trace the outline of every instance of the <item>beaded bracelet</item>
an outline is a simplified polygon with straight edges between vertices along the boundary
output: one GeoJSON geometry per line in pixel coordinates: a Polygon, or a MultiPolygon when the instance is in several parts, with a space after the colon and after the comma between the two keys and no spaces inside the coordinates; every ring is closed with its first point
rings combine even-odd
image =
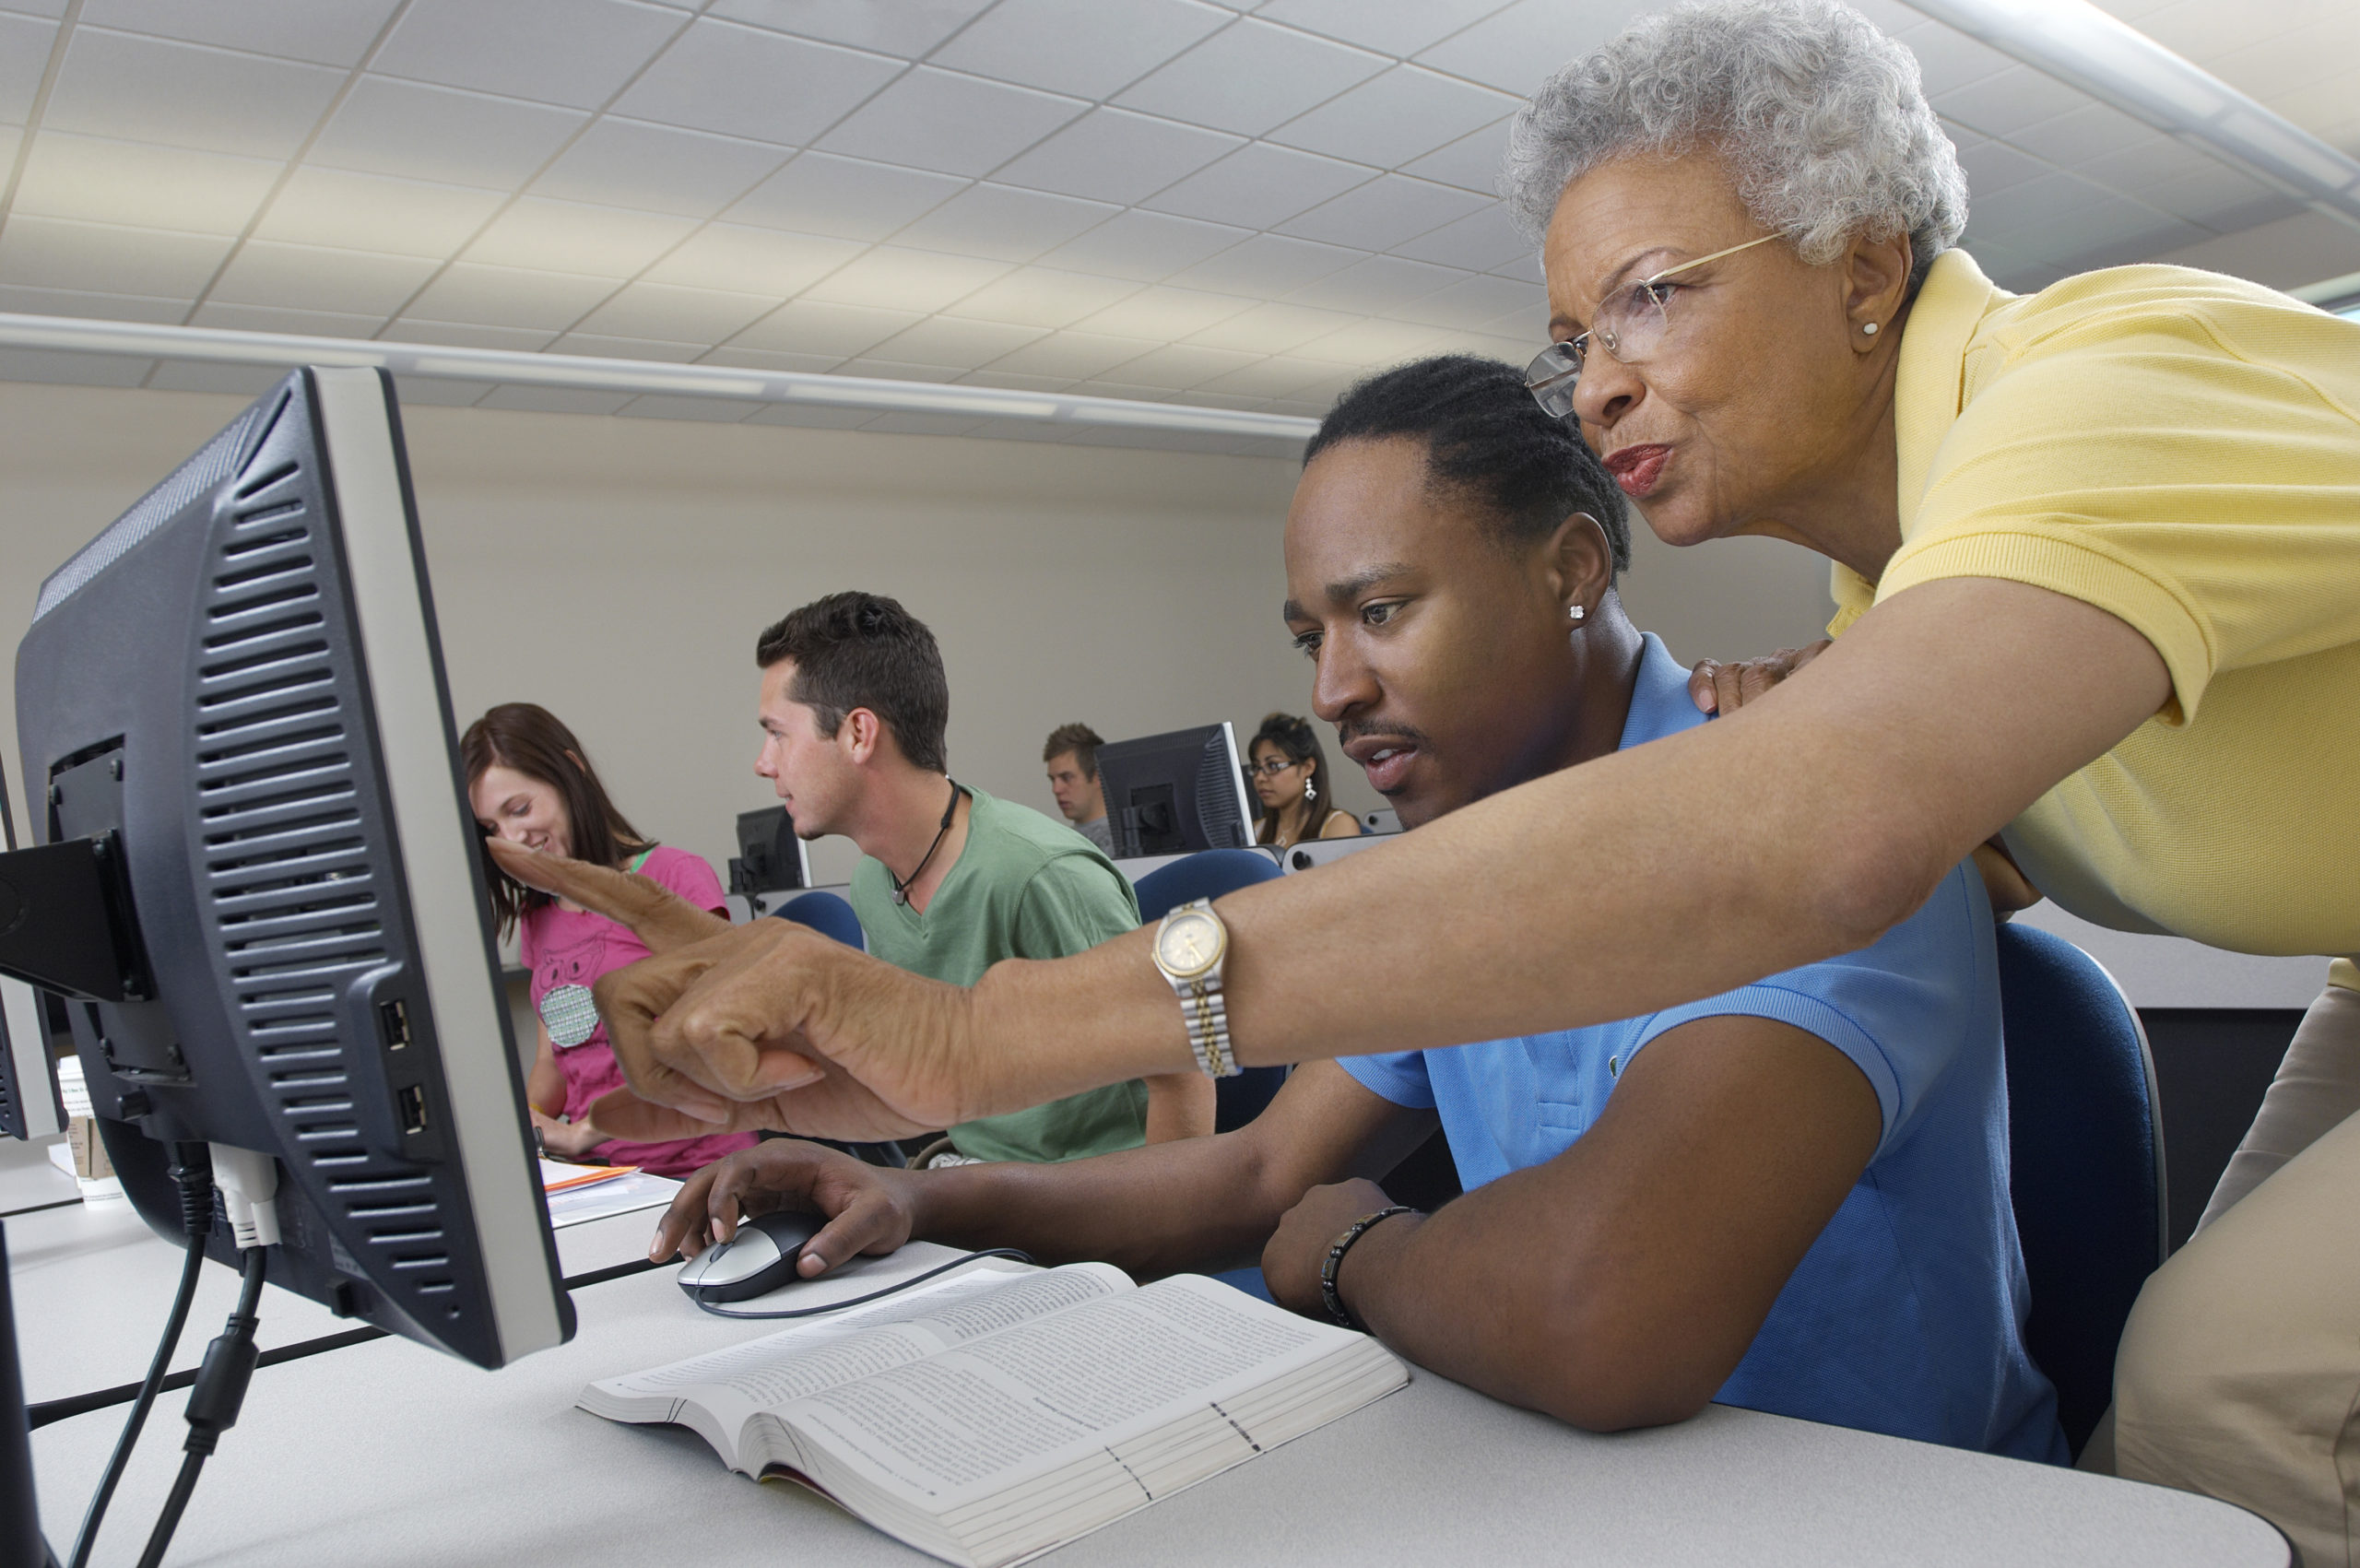
{"type": "Polygon", "coordinates": [[[1329,1247],[1320,1271],[1320,1290],[1324,1306],[1336,1323],[1356,1332],[1366,1332],[1364,1326],[1351,1313],[1342,1301],[1338,1290],[1338,1278],[1344,1256],[1364,1233],[1385,1220],[1399,1214],[1418,1212],[1409,1205],[1393,1205],[1363,1217],[1347,1228],[1329,1247]]]}

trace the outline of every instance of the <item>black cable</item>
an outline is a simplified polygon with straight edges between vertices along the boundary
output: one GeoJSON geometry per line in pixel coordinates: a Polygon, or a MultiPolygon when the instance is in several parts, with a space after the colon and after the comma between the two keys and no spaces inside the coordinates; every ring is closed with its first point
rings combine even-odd
{"type": "Polygon", "coordinates": [[[692,1294],[700,1309],[713,1315],[734,1319],[762,1320],[799,1318],[833,1313],[885,1299],[949,1271],[985,1258],[1007,1258],[1029,1265],[1034,1262],[1031,1256],[1018,1249],[994,1248],[973,1252],[865,1296],[797,1310],[758,1312],[738,1312],[726,1310],[692,1294]]]}
{"type": "Polygon", "coordinates": [[[171,1173],[180,1189],[186,1252],[178,1289],[162,1334],[106,1469],[88,1508],[69,1560],[68,1568],[86,1568],[105,1515],[153,1404],[164,1384],[166,1373],[186,1323],[205,1256],[206,1239],[211,1229],[211,1194],[208,1153],[204,1144],[175,1144],[171,1173]]]}
{"type": "Polygon", "coordinates": [[[221,1433],[234,1425],[257,1357],[254,1340],[258,1325],[256,1312],[266,1269],[268,1248],[255,1245],[242,1253],[243,1275],[239,1301],[221,1335],[211,1342],[192,1390],[185,1416],[191,1431],[184,1444],[185,1458],[139,1561],[138,1568],[159,1568],[206,1460],[215,1450],[221,1433]]]}
{"type": "Polygon", "coordinates": [[[78,1196],[73,1198],[61,1199],[0,1211],[0,1220],[4,1220],[60,1208],[80,1205],[84,1200],[78,1196]]]}

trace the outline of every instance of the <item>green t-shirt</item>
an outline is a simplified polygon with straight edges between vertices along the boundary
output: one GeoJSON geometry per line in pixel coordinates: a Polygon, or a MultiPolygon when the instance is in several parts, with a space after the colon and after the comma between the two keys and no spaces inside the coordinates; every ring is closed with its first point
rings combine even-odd
{"type": "MultiPolygon", "coordinates": [[[[849,893],[872,954],[906,970],[949,983],[972,986],[992,964],[1008,958],[1053,959],[1083,951],[1139,925],[1137,900],[1127,879],[1089,841],[1063,823],[973,788],[966,843],[924,913],[893,902],[891,878],[880,862],[865,856],[854,872],[849,893]]],[[[1148,1090],[1136,1079],[1017,1112],[956,1126],[948,1132],[959,1153],[983,1160],[1053,1162],[1139,1146],[1144,1140],[1148,1090]]]]}

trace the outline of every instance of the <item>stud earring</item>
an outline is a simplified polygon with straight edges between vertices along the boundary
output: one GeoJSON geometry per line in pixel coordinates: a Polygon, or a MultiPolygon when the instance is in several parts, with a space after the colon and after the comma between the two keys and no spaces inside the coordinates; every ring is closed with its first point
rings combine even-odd
{"type": "Polygon", "coordinates": [[[1570,620],[1577,625],[1583,622],[1586,617],[1586,607],[1577,603],[1569,607],[1568,613],[1570,620]]]}
{"type": "Polygon", "coordinates": [[[1879,324],[1872,321],[1863,324],[1862,329],[1863,335],[1874,336],[1880,329],[1879,324]]]}

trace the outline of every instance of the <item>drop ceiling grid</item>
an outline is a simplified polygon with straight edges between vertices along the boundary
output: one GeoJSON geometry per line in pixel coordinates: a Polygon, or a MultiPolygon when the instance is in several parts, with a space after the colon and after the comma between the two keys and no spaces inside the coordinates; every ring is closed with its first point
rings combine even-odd
{"type": "MultiPolygon", "coordinates": [[[[1162,1],[952,0],[781,5],[778,0],[354,0],[303,6],[187,7],[169,0],[86,0],[0,234],[0,308],[947,381],[1315,413],[1367,367],[1450,347],[1521,358],[1546,313],[1529,253],[1488,192],[1513,95],[1646,7],[1637,0],[1270,0],[1257,6],[1162,1]]],[[[1895,3],[1862,7],[1918,50],[1976,192],[1971,241],[2001,282],[2034,285],[2080,265],[2159,253],[2292,210],[2258,183],[1895,3]]],[[[2291,0],[2269,25],[2222,26],[2215,0],[2115,1],[2199,63],[2272,76],[2354,29],[2348,5],[2291,0]]],[[[0,0],[0,158],[21,132],[64,0],[0,0]]],[[[2349,69],[2283,82],[2285,112],[2351,112],[2331,93],[2349,69]]],[[[225,384],[246,373],[164,363],[152,385],[225,384]]],[[[546,393],[450,387],[437,400],[531,401],[546,393]]]]}

